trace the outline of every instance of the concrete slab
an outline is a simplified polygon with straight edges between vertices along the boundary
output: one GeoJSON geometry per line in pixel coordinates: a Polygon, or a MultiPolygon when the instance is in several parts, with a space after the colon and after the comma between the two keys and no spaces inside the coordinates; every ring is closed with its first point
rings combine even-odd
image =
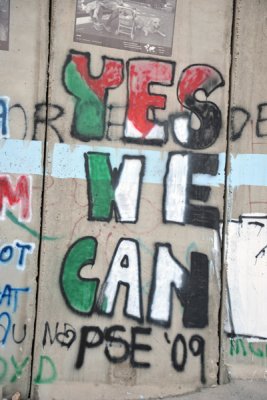
{"type": "MultiPolygon", "coordinates": [[[[165,398],[167,397],[157,397],[157,400],[161,399],[168,400],[207,400],[209,397],[213,400],[226,400],[224,399],[233,400],[266,400],[267,385],[267,381],[247,381],[239,380],[227,384],[214,387],[213,388],[203,389],[199,392],[186,395],[165,398]]],[[[135,399],[148,399],[148,397],[140,396],[135,399]]],[[[153,399],[150,396],[149,399],[153,399]]],[[[112,399],[114,397],[109,397],[112,399]]]]}
{"type": "Polygon", "coordinates": [[[173,400],[177,399],[182,400],[207,400],[209,397],[213,400],[240,400],[238,399],[247,400],[262,400],[266,399],[267,387],[267,381],[246,381],[238,380],[225,385],[215,386],[217,387],[201,390],[200,392],[182,396],[174,397],[170,397],[164,400],[173,400]]]}
{"type": "MultiPolygon", "coordinates": [[[[211,212],[217,222],[223,214],[223,185],[213,188],[204,202],[199,203],[200,220],[179,223],[180,218],[170,216],[172,204],[177,205],[177,198],[164,200],[165,187],[173,178],[165,184],[166,167],[160,168],[161,180],[158,175],[158,160],[189,149],[192,144],[179,144],[169,129],[167,142],[159,144],[162,139],[162,125],[152,124],[140,143],[140,135],[127,115],[130,98],[128,80],[134,77],[127,66],[138,61],[150,72],[151,64],[147,61],[148,53],[134,52],[136,43],[131,43],[131,51],[119,48],[121,37],[114,32],[115,20],[109,34],[88,24],[77,27],[73,36],[76,15],[75,2],[71,0],[54,0],[52,4],[51,23],[51,52],[49,101],[64,111],[61,118],[55,122],[59,135],[50,126],[47,136],[47,149],[46,168],[57,176],[46,176],[43,222],[44,234],[56,236],[58,240],[42,242],[38,295],[38,304],[33,372],[32,398],[44,400],[86,399],[103,400],[148,399],[191,392],[203,385],[211,386],[217,382],[219,353],[218,318],[220,303],[220,273],[221,259],[219,237],[209,220],[203,223],[203,214],[211,212]],[[119,219],[113,215],[91,215],[96,203],[90,194],[93,170],[87,167],[92,157],[108,157],[112,168],[123,166],[122,151],[139,163],[140,151],[145,151],[145,171],[140,204],[127,207],[139,213],[137,218],[123,216],[121,207],[119,219]],[[69,86],[74,78],[83,85],[84,79],[76,68],[76,61],[81,59],[92,77],[100,76],[105,59],[116,60],[115,66],[124,70],[120,85],[108,91],[107,102],[101,105],[106,114],[104,120],[97,116],[100,129],[98,137],[94,126],[89,136],[82,137],[74,132],[76,113],[75,99],[69,86]],[[167,290],[174,285],[172,275],[162,267],[169,260],[176,277],[179,267],[169,257],[168,248],[173,249],[173,257],[183,266],[186,276],[193,272],[191,257],[199,257],[200,274],[206,273],[202,286],[196,278],[196,286],[205,292],[203,306],[199,301],[188,299],[189,312],[196,303],[195,321],[185,313],[186,306],[167,290]],[[93,262],[70,279],[67,273],[75,264],[67,262],[73,249],[86,249],[98,245],[93,262]],[[84,294],[75,290],[85,283],[91,287],[90,281],[97,283],[92,292],[92,304],[83,309],[84,294]],[[123,269],[118,257],[124,251],[127,260],[129,251],[140,262],[123,269]],[[135,287],[134,301],[128,301],[128,284],[135,287]],[[116,267],[120,274],[118,285],[109,273],[116,267]],[[110,343],[109,332],[116,336],[117,344],[110,343]],[[161,256],[161,243],[164,247],[163,262],[155,261],[161,256]],[[73,304],[73,295],[77,293],[77,305],[73,304]],[[157,129],[157,142],[151,142],[157,129]],[[98,39],[91,43],[93,33],[98,39]],[[158,277],[162,268],[164,279],[158,277]],[[128,309],[128,304],[135,307],[134,311],[128,309]],[[130,278],[126,277],[131,271],[135,269],[130,278]],[[106,294],[107,287],[113,290],[106,294]],[[107,286],[107,279],[113,286],[107,286]]],[[[230,37],[232,22],[232,1],[204,0],[200,2],[178,0],[171,60],[156,59],[156,69],[163,65],[173,82],[167,87],[158,72],[152,93],[167,96],[166,109],[156,110],[157,118],[166,121],[180,110],[176,90],[186,68],[196,74],[198,68],[212,78],[206,90],[210,91],[209,101],[213,101],[220,116],[217,127],[221,127],[220,136],[213,143],[195,144],[196,160],[205,156],[205,176],[215,176],[219,167],[219,154],[226,152],[226,139],[230,53],[230,37]],[[173,74],[169,69],[170,62],[175,62],[173,74]]],[[[160,13],[162,22],[171,20],[170,13],[127,0],[129,4],[150,15],[160,13]]],[[[133,172],[141,169],[131,167],[125,182],[135,182],[133,172]]],[[[178,165],[184,158],[178,154],[174,161],[178,163],[174,169],[180,174],[184,167],[178,165]]],[[[145,44],[152,52],[153,36],[149,35],[145,44]]],[[[161,28],[166,36],[170,25],[164,23],[161,28]]],[[[49,108],[49,119],[53,119],[55,109],[49,108]]],[[[163,36],[157,34],[156,39],[159,47],[163,36]]],[[[190,282],[188,289],[197,298],[190,282]]],[[[184,208],[175,206],[179,213],[184,208]]],[[[78,16],[83,11],[78,7],[78,16]]]]}

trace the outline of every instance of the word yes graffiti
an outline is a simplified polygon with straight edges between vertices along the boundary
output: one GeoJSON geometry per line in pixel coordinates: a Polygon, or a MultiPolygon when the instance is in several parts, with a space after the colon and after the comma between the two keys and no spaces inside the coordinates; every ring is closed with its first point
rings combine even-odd
{"type": "MultiPolygon", "coordinates": [[[[91,54],[79,52],[72,50],[67,58],[63,70],[63,81],[66,91],[75,97],[75,106],[71,134],[78,139],[84,141],[103,139],[105,131],[105,114],[107,103],[108,91],[118,88],[124,80],[124,61],[120,59],[115,59],[103,57],[103,67],[100,76],[94,78],[90,72],[91,54]]],[[[172,86],[174,80],[175,62],[158,60],[153,58],[133,58],[126,62],[128,95],[124,125],[124,135],[123,139],[127,142],[134,142],[142,144],[156,144],[161,145],[167,141],[168,121],[161,121],[156,118],[156,109],[165,110],[167,100],[165,95],[151,93],[151,85],[172,86]],[[149,112],[153,113],[152,118],[148,118],[149,112]]],[[[211,66],[203,64],[189,65],[182,71],[177,88],[177,97],[180,104],[189,111],[172,115],[169,118],[175,140],[185,148],[198,149],[203,149],[212,145],[218,137],[221,127],[221,113],[219,109],[214,103],[207,101],[198,101],[195,97],[196,91],[203,90],[207,97],[217,88],[224,85],[224,81],[219,71],[211,66]],[[191,125],[191,113],[195,113],[200,121],[200,128],[194,129],[191,125]]]]}

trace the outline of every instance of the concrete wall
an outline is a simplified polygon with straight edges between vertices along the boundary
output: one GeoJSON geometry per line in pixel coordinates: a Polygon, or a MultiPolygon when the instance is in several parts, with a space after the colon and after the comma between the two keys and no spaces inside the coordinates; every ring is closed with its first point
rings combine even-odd
{"type": "Polygon", "coordinates": [[[225,288],[224,292],[225,318],[222,352],[222,360],[226,370],[222,368],[222,373],[226,379],[225,372],[231,377],[249,379],[258,378],[265,379],[266,373],[266,349],[267,327],[265,320],[264,307],[266,300],[266,204],[266,133],[266,97],[267,83],[265,77],[267,61],[264,45],[267,33],[266,17],[267,1],[261,1],[254,3],[247,1],[237,1],[234,25],[234,40],[230,102],[231,112],[229,134],[228,176],[226,211],[227,221],[225,225],[225,288]]]}
{"type": "Polygon", "coordinates": [[[123,15],[97,6],[99,2],[63,0],[14,2],[10,6],[9,42],[4,41],[0,50],[1,90],[0,200],[1,224],[0,273],[2,278],[0,300],[0,337],[2,348],[0,356],[0,383],[6,397],[19,390],[23,398],[42,399],[136,399],[176,395],[226,381],[229,376],[243,378],[254,376],[264,377],[265,344],[255,342],[266,338],[262,304],[264,300],[265,206],[264,144],[266,132],[263,78],[266,56],[262,38],[266,36],[265,0],[253,5],[248,1],[177,0],[164,7],[156,2],[125,1],[123,15]],[[120,23],[131,24],[131,9],[135,14],[133,33],[120,23]]]}
{"type": "Polygon", "coordinates": [[[30,389],[30,381],[33,358],[32,353],[36,312],[39,242],[40,244],[41,204],[43,181],[43,140],[45,136],[45,123],[37,123],[39,118],[37,108],[45,116],[47,55],[48,43],[48,2],[32,0],[28,0],[24,2],[16,1],[8,2],[1,1],[1,24],[9,21],[9,36],[2,37],[0,44],[1,106],[0,183],[0,222],[1,226],[0,259],[0,346],[0,383],[3,387],[3,394],[7,395],[19,390],[25,399],[30,389]],[[39,141],[34,140],[38,131],[39,141]]]}

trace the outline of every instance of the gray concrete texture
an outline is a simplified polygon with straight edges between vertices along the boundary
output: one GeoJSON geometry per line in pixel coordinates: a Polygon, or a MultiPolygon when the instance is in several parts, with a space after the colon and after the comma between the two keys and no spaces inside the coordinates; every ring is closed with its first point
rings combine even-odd
{"type": "Polygon", "coordinates": [[[263,381],[249,381],[237,380],[228,384],[217,386],[213,388],[207,389],[203,389],[199,392],[191,394],[179,396],[180,397],[169,397],[164,400],[208,400],[206,399],[218,400],[265,400],[267,395],[267,382],[263,381]]]}
{"type": "MultiPolygon", "coordinates": [[[[166,158],[171,151],[182,150],[182,146],[176,145],[170,131],[167,142],[160,147],[147,143],[141,146],[146,158],[146,179],[142,188],[138,219],[134,224],[116,223],[114,219],[105,223],[97,220],[88,221],[88,197],[86,180],[69,178],[63,179],[47,176],[44,191],[44,234],[56,233],[60,240],[42,242],[37,313],[36,337],[44,337],[45,322],[54,331],[56,324],[62,328],[66,322],[75,329],[76,339],[69,349],[50,344],[47,338],[45,349],[41,340],[35,341],[33,375],[36,376],[40,367],[40,357],[45,354],[56,366],[57,378],[48,385],[33,384],[32,395],[37,398],[48,399],[55,393],[63,398],[75,396],[78,387],[80,399],[87,398],[88,390],[95,400],[113,397],[123,399],[128,392],[130,396],[172,395],[196,389],[203,383],[214,385],[217,380],[219,354],[218,317],[220,305],[220,262],[221,258],[219,238],[217,231],[194,223],[182,225],[162,222],[163,212],[162,198],[163,192],[163,173],[167,164],[162,165],[160,175],[152,170],[154,176],[162,176],[156,181],[149,177],[150,163],[159,151],[166,158]],[[142,311],[145,320],[144,327],[125,315],[125,289],[121,287],[114,310],[109,319],[103,313],[86,316],[80,316],[69,307],[58,283],[58,272],[69,249],[78,239],[89,235],[98,239],[97,257],[89,276],[96,272],[100,283],[96,307],[114,296],[100,292],[121,238],[137,239],[141,258],[140,269],[142,284],[142,311]],[[207,277],[209,284],[208,300],[204,301],[208,308],[202,329],[196,329],[200,322],[192,322],[191,329],[186,328],[182,318],[183,309],[179,300],[174,299],[170,324],[165,323],[166,329],[149,320],[149,294],[152,289],[154,246],[158,242],[168,243],[177,259],[190,270],[191,260],[191,249],[206,255],[211,267],[207,277]],[[110,362],[110,358],[122,357],[125,345],[118,344],[107,347],[100,337],[116,323],[122,330],[120,336],[130,345],[128,359],[125,363],[110,362]],[[100,344],[84,351],[85,358],[79,349],[85,342],[81,338],[81,329],[88,330],[88,342],[95,340],[100,344]],[[141,350],[132,353],[139,338],[142,342],[141,350]],[[60,311],[54,313],[54,303],[60,311]],[[107,352],[112,355],[107,361],[107,352]],[[161,385],[163,374],[165,382],[161,385]]],[[[211,97],[222,112],[222,132],[226,133],[228,100],[232,14],[232,1],[211,1],[192,2],[178,0],[176,6],[172,55],[162,61],[176,61],[173,83],[170,87],[155,85],[155,92],[167,95],[166,110],[156,111],[160,119],[165,120],[179,109],[176,90],[182,70],[192,64],[204,63],[216,68],[220,73],[209,70],[218,84],[224,80],[225,86],[213,91],[211,97]]],[[[114,22],[108,35],[105,30],[97,31],[91,20],[79,10],[76,29],[79,34],[79,41],[73,41],[73,30],[64,29],[64,40],[62,40],[62,26],[74,26],[75,9],[73,0],[61,1],[53,1],[52,16],[49,100],[53,104],[58,104],[66,111],[59,125],[64,145],[59,145],[57,136],[48,128],[48,153],[53,154],[54,149],[80,149],[81,141],[71,134],[73,119],[73,97],[62,83],[62,67],[71,63],[67,56],[72,48],[78,52],[87,51],[91,53],[90,70],[96,77],[101,73],[103,56],[111,58],[122,58],[125,63],[134,57],[147,58],[149,53],[136,53],[133,46],[130,50],[99,46],[88,43],[87,31],[100,37],[123,38],[114,31],[114,22]]],[[[127,102],[127,70],[124,69],[125,78],[119,87],[109,91],[108,100],[113,109],[111,129],[100,141],[91,140],[84,145],[96,145],[118,156],[115,163],[121,163],[120,151],[135,153],[139,146],[130,142],[122,145],[120,139],[123,134],[123,120],[127,102]]],[[[163,20],[167,14],[170,25],[171,17],[166,11],[129,1],[130,7],[137,7],[140,15],[149,17],[160,14],[163,20]]],[[[215,206],[223,214],[223,185],[219,185],[210,193],[209,204],[215,206]]],[[[212,154],[226,153],[226,135],[222,133],[210,147],[212,154]]],[[[60,157],[58,167],[60,176],[73,161],[60,157]]],[[[83,153],[77,154],[77,165],[84,167],[84,151],[90,151],[90,147],[84,147],[83,153]]],[[[46,171],[51,171],[56,155],[46,158],[46,171]]],[[[129,304],[138,311],[137,299],[132,296],[129,304]]],[[[159,320],[160,304],[154,306],[154,317],[159,320]]],[[[148,40],[158,37],[162,41],[160,33],[148,36],[148,40]]],[[[136,282],[136,277],[131,275],[131,283],[136,282]]],[[[52,367],[45,362],[48,372],[52,367]]],[[[199,309],[195,315],[202,317],[199,309]]],[[[163,287],[164,296],[169,296],[163,287]]]]}
{"type": "MultiPolygon", "coordinates": [[[[249,381],[235,380],[228,384],[226,384],[207,389],[203,389],[198,392],[193,393],[179,396],[169,397],[145,398],[143,396],[139,396],[136,400],[146,400],[144,399],[151,400],[207,400],[207,398],[214,400],[265,400],[267,391],[267,382],[263,381],[249,381]]],[[[12,396],[12,400],[21,400],[20,393],[18,392],[12,396]]],[[[3,400],[7,400],[5,397],[3,400]]],[[[114,398],[110,397],[111,400],[114,398]]]]}
{"type": "Polygon", "coordinates": [[[25,400],[30,394],[31,400],[111,400],[171,398],[215,385],[237,379],[248,379],[181,397],[189,400],[206,398],[263,399],[266,385],[263,381],[267,376],[267,325],[265,314],[267,275],[266,251],[267,235],[267,157],[267,85],[266,74],[267,0],[194,0],[146,1],[0,0],[0,108],[0,350],[0,380],[3,396],[9,399],[18,391],[25,400]]]}

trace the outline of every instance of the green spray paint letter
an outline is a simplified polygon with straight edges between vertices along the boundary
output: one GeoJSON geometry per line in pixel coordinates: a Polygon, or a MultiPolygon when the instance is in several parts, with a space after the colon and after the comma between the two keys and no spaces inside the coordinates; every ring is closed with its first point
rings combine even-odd
{"type": "Polygon", "coordinates": [[[40,356],[39,366],[37,375],[34,380],[35,385],[36,384],[50,384],[54,382],[56,382],[55,381],[57,377],[57,371],[55,366],[53,362],[49,356],[42,356],[44,355],[40,356]],[[48,375],[46,370],[46,376],[42,376],[44,375],[45,363],[48,367],[49,366],[50,371],[49,371],[48,375]]]}
{"type": "Polygon", "coordinates": [[[4,358],[0,357],[0,383],[2,383],[5,379],[7,372],[8,368],[8,364],[6,360],[4,358]]]}
{"type": "Polygon", "coordinates": [[[83,53],[71,51],[67,58],[66,62],[63,69],[63,82],[68,93],[75,97],[75,105],[72,129],[72,135],[77,138],[83,141],[88,141],[93,139],[100,140],[103,138],[105,130],[105,115],[108,90],[119,86],[123,80],[123,64],[122,60],[111,59],[106,57],[102,57],[103,61],[103,68],[99,77],[92,77],[89,70],[90,60],[90,53],[83,53]]]}
{"type": "Polygon", "coordinates": [[[109,221],[111,218],[112,209],[112,205],[115,199],[115,195],[112,183],[112,172],[109,158],[109,154],[99,153],[85,153],[86,170],[88,183],[89,211],[89,220],[98,220],[109,221]]]}
{"type": "Polygon", "coordinates": [[[247,356],[247,351],[243,340],[240,338],[232,339],[231,337],[230,342],[230,354],[232,357],[235,353],[237,356],[240,352],[240,348],[242,350],[242,354],[243,356],[247,356]]]}
{"type": "Polygon", "coordinates": [[[68,306],[77,313],[89,315],[93,312],[93,308],[97,290],[99,283],[99,279],[86,279],[81,277],[80,274],[81,269],[86,265],[90,264],[94,264],[97,248],[97,242],[95,238],[91,237],[84,237],[79,239],[70,247],[65,256],[62,265],[60,277],[60,285],[63,296],[68,306]]]}
{"type": "Polygon", "coordinates": [[[15,373],[12,377],[10,381],[11,383],[15,382],[21,377],[23,369],[24,369],[27,364],[29,360],[29,357],[27,357],[23,360],[21,364],[18,364],[14,357],[15,356],[11,356],[11,362],[14,368],[15,372],[15,373]]]}
{"type": "Polygon", "coordinates": [[[101,153],[89,152],[85,154],[85,168],[88,186],[89,211],[88,220],[109,221],[111,220],[114,208],[115,213],[115,218],[117,222],[130,223],[136,223],[138,219],[142,182],[144,173],[145,161],[144,156],[133,156],[123,155],[119,168],[112,169],[110,159],[110,153],[101,153]]]}

